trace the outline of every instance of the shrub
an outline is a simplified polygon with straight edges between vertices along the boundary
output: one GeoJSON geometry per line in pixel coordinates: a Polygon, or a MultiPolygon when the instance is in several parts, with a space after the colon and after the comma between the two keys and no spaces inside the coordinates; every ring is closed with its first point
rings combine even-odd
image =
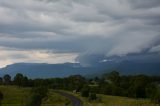
{"type": "Polygon", "coordinates": [[[29,99],[26,105],[27,106],[40,106],[41,104],[42,99],[46,96],[47,96],[48,89],[45,87],[36,87],[38,88],[33,88],[31,92],[31,97],[29,97],[29,99]]]}
{"type": "Polygon", "coordinates": [[[41,98],[40,94],[33,93],[30,97],[26,105],[27,106],[40,106],[41,104],[41,98]]]}
{"type": "Polygon", "coordinates": [[[81,94],[82,97],[88,97],[89,95],[89,90],[85,89],[82,89],[81,94]]]}
{"type": "Polygon", "coordinates": [[[154,102],[156,104],[160,104],[160,91],[157,87],[157,89],[155,93],[152,97],[152,102],[154,102]]]}
{"type": "Polygon", "coordinates": [[[89,98],[90,101],[98,99],[97,98],[97,97],[95,93],[90,93],[89,98]]]}
{"type": "Polygon", "coordinates": [[[1,102],[3,99],[3,94],[0,90],[0,106],[1,106],[1,102]]]}

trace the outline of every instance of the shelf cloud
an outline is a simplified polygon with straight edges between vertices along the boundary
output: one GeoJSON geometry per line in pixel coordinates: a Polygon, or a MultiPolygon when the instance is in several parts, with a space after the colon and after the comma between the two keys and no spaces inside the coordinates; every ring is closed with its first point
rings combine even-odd
{"type": "Polygon", "coordinates": [[[34,55],[30,54],[30,50],[36,52],[43,54],[41,51],[50,56],[45,59],[39,59],[37,57],[36,61],[51,63],[68,62],[82,62],[87,63],[90,59],[92,60],[98,61],[115,56],[127,56],[131,54],[137,55],[142,53],[147,55],[151,54],[155,54],[159,56],[160,52],[159,48],[160,42],[160,0],[92,0],[22,0],[16,0],[12,1],[8,0],[0,0],[0,47],[1,53],[0,58],[7,57],[0,61],[1,64],[5,65],[17,62],[32,62],[34,59],[34,55]],[[88,58],[85,62],[83,60],[86,56],[91,57],[94,55],[99,59],[88,58]],[[51,55],[55,56],[53,59],[51,55]]]}

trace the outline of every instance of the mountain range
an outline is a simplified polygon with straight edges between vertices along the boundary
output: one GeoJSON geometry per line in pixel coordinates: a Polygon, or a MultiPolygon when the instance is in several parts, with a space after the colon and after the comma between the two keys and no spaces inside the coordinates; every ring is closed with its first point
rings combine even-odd
{"type": "Polygon", "coordinates": [[[90,66],[86,67],[83,66],[79,63],[71,63],[55,64],[37,63],[18,63],[12,64],[0,69],[0,75],[1,77],[6,74],[8,74],[12,76],[14,76],[18,73],[21,73],[31,78],[44,78],[61,77],[66,77],[71,75],[75,75],[77,74],[87,76],[96,76],[104,74],[109,72],[115,70],[119,71],[121,74],[139,74],[156,75],[160,75],[160,63],[158,62],[154,63],[142,62],[124,61],[119,62],[111,61],[106,61],[104,62],[100,62],[95,65],[90,66]]]}

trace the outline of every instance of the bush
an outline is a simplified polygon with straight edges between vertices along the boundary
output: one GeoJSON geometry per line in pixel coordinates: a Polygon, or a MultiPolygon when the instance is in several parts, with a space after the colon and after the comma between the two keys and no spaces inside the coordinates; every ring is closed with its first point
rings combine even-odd
{"type": "Polygon", "coordinates": [[[90,87],[87,85],[86,85],[82,88],[81,92],[81,96],[84,97],[89,97],[90,87]]]}
{"type": "Polygon", "coordinates": [[[0,106],[1,106],[1,102],[3,99],[3,94],[0,90],[0,106]]]}
{"type": "Polygon", "coordinates": [[[42,99],[40,95],[40,94],[33,93],[30,97],[26,105],[27,106],[40,106],[41,104],[41,99],[42,99]]]}
{"type": "Polygon", "coordinates": [[[38,88],[33,88],[31,92],[31,97],[29,97],[29,99],[26,105],[27,106],[40,106],[41,104],[42,99],[46,96],[47,96],[48,89],[45,87],[36,87],[38,88]]]}
{"type": "Polygon", "coordinates": [[[96,100],[97,98],[96,94],[94,93],[90,93],[89,98],[90,101],[96,100]]]}
{"type": "Polygon", "coordinates": [[[82,97],[88,97],[89,95],[89,90],[87,89],[82,89],[81,94],[82,97]]]}
{"type": "Polygon", "coordinates": [[[154,102],[156,104],[160,104],[160,91],[157,87],[157,89],[155,93],[152,97],[152,102],[154,102]]]}
{"type": "Polygon", "coordinates": [[[46,96],[47,96],[48,89],[45,87],[36,87],[38,88],[33,88],[32,91],[33,93],[38,94],[39,94],[40,97],[43,98],[46,96]]]}

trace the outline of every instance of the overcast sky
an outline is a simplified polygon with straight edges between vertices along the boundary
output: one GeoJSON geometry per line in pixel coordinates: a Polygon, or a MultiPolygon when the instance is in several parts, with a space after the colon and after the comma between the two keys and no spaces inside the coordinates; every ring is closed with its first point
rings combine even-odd
{"type": "Polygon", "coordinates": [[[3,67],[9,64],[21,62],[55,63],[74,62],[83,62],[87,59],[92,60],[94,57],[99,58],[95,60],[102,61],[108,59],[109,57],[116,56],[124,57],[133,54],[143,54],[147,55],[152,54],[157,54],[159,57],[160,51],[160,0],[0,0],[0,67],[3,67]]]}

